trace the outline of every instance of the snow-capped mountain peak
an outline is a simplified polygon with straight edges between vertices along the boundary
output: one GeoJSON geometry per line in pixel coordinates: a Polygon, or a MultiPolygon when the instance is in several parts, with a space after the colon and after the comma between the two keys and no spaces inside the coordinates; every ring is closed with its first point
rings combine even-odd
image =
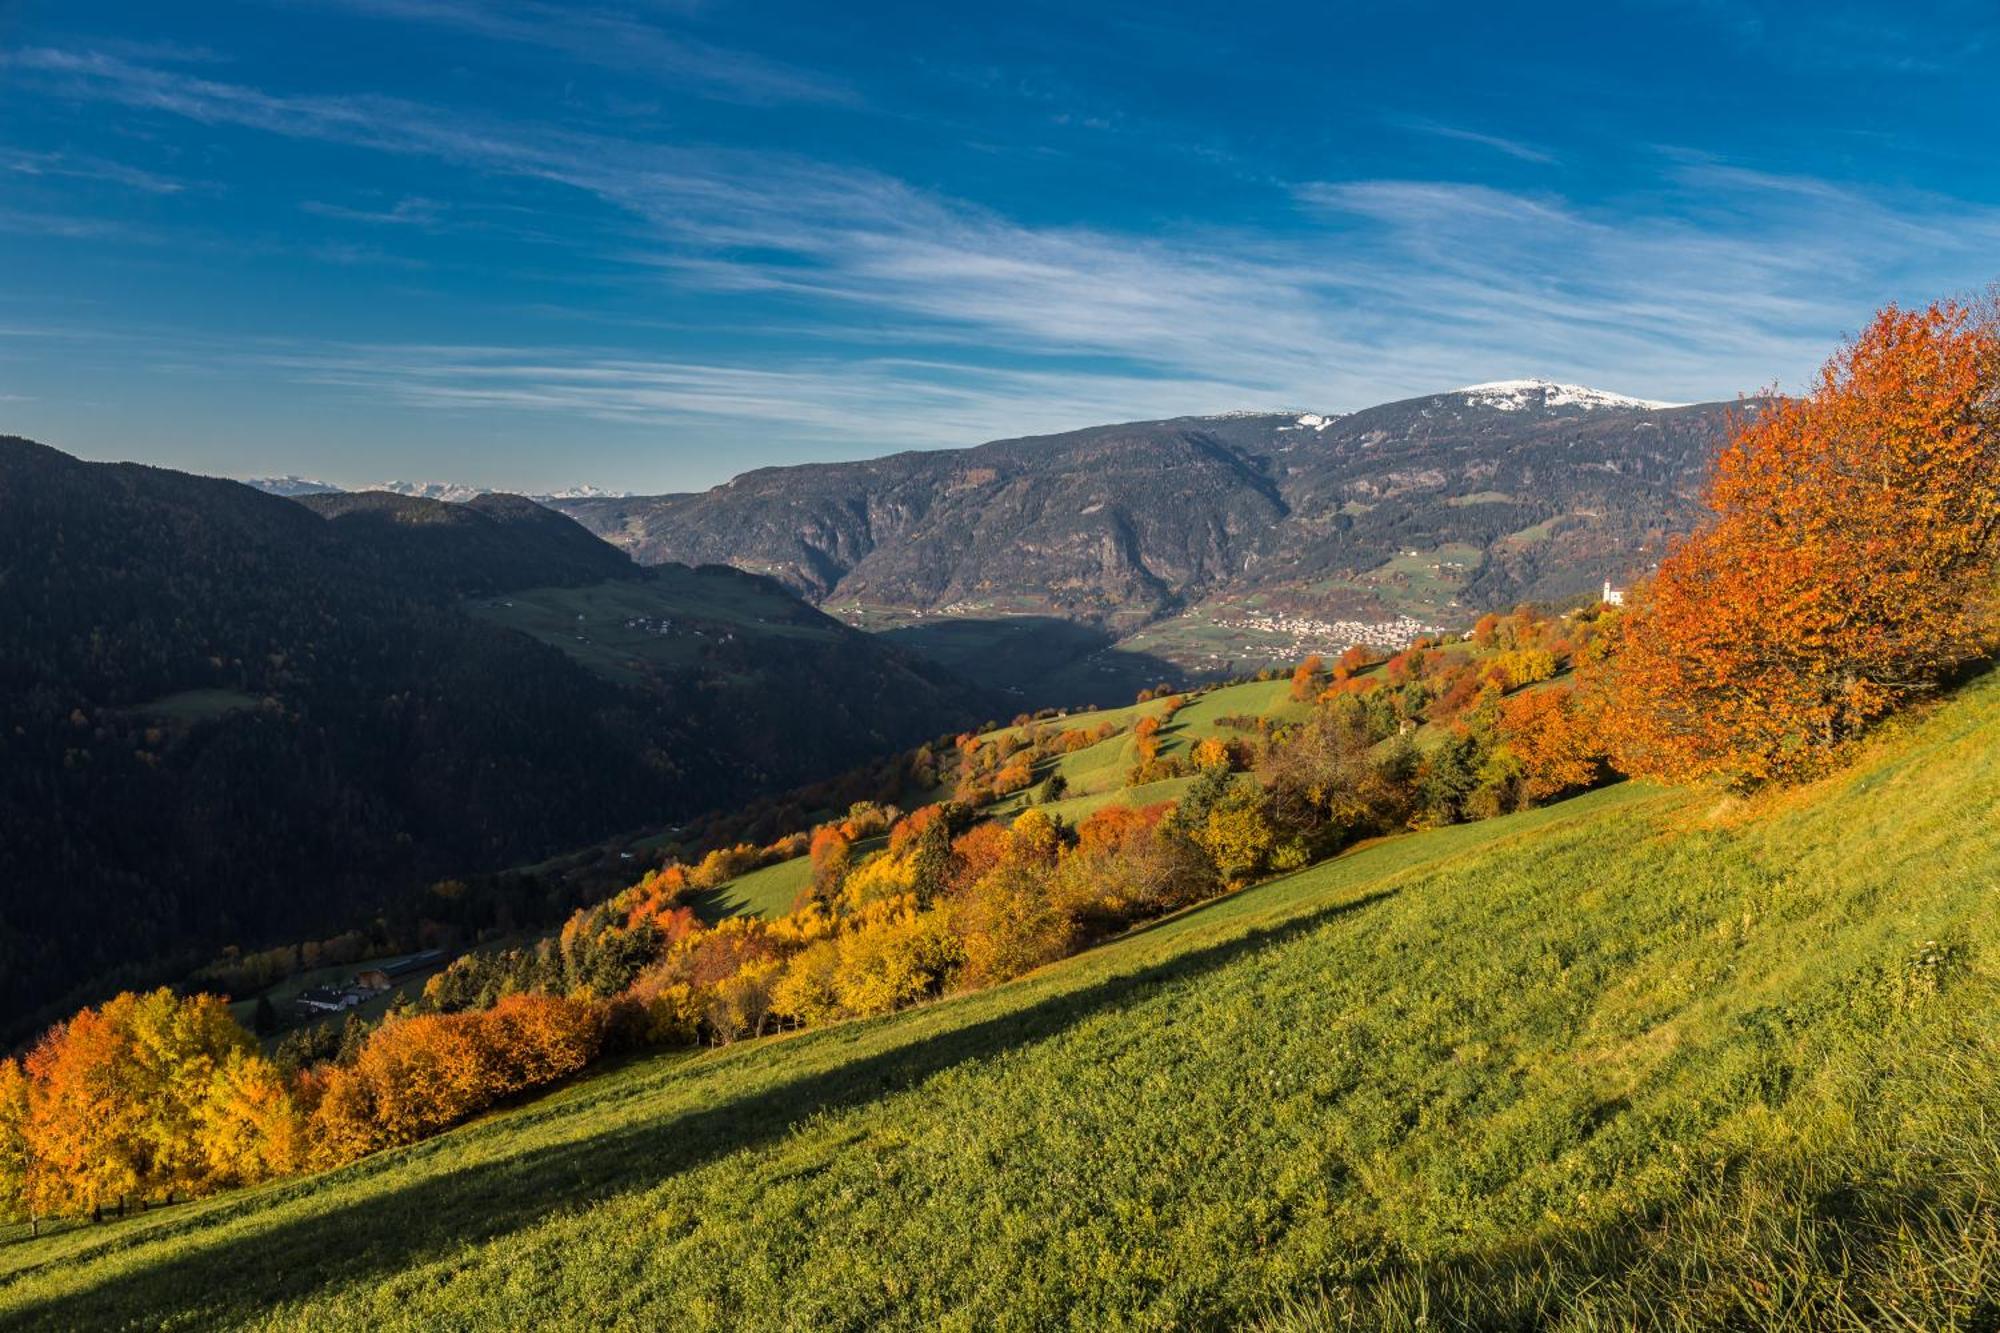
{"type": "Polygon", "coordinates": [[[1477,405],[1505,411],[1518,411],[1537,406],[1546,408],[1579,407],[1591,410],[1607,408],[1654,410],[1685,406],[1681,404],[1642,399],[1576,385],[1566,385],[1543,379],[1523,379],[1490,382],[1463,387],[1451,392],[1477,405]]]}
{"type": "Polygon", "coordinates": [[[344,489],[334,484],[294,475],[247,478],[245,484],[267,493],[287,498],[318,494],[339,492],[344,489]]]}
{"type": "MultiPolygon", "coordinates": [[[[495,492],[492,488],[452,482],[390,480],[363,485],[352,489],[362,492],[375,491],[453,503],[464,503],[495,492]]],[[[348,488],[331,483],[293,476],[248,478],[244,483],[275,495],[292,498],[317,494],[345,492],[348,488]]],[[[542,504],[564,500],[629,498],[634,493],[584,484],[547,493],[532,493],[526,497],[542,504]]]]}
{"type": "Polygon", "coordinates": [[[1300,413],[1293,424],[1276,428],[1281,431],[1306,431],[1321,432],[1341,419],[1341,414],[1300,413]]]}
{"type": "Polygon", "coordinates": [[[567,500],[598,499],[619,499],[630,498],[634,493],[630,491],[604,489],[588,483],[544,494],[537,494],[530,497],[540,502],[567,500]]]}
{"type": "Polygon", "coordinates": [[[387,492],[403,496],[457,503],[464,503],[489,493],[489,488],[449,482],[391,480],[363,485],[359,490],[387,492]]]}

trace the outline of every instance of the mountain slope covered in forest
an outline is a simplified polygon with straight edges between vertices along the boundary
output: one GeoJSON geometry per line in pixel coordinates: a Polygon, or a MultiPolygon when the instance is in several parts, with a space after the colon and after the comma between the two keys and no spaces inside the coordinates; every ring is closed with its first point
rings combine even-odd
{"type": "Polygon", "coordinates": [[[1756,404],[1668,405],[1539,381],[1518,381],[1431,395],[1341,415],[1250,413],[1135,423],[855,462],[757,469],[701,494],[562,500],[558,506],[641,561],[719,562],[766,574],[858,625],[898,630],[899,639],[961,666],[997,662],[1002,682],[1047,702],[1112,701],[1155,674],[1194,679],[1347,646],[1357,625],[1411,620],[1448,627],[1524,600],[1561,603],[1645,569],[1661,555],[1667,535],[1691,528],[1707,463],[1731,416],[1756,404]],[[1094,656],[1113,669],[1101,683],[1063,667],[1094,656]],[[1143,629],[1122,657],[1103,650],[1143,629]]]}
{"type": "Polygon", "coordinates": [[[239,484],[135,465],[86,463],[21,439],[0,439],[0,768],[0,1024],[14,1035],[77,986],[144,977],[167,957],[309,932],[391,910],[431,879],[529,861],[639,823],[656,823],[813,778],[980,719],[986,698],[941,671],[818,614],[767,581],[729,569],[645,571],[565,517],[518,497],[484,496],[466,505],[374,494],[278,498],[239,484]],[[549,599],[603,597],[608,608],[596,622],[579,606],[556,625],[507,622],[513,592],[549,599]],[[809,679],[827,690],[809,705],[798,690],[809,679]]]}

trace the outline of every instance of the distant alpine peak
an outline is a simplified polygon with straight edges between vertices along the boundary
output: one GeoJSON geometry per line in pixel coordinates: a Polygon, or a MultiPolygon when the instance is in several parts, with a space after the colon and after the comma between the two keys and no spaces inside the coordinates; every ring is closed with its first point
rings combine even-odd
{"type": "MultiPolygon", "coordinates": [[[[451,482],[388,480],[360,486],[355,490],[386,492],[409,497],[456,503],[465,503],[496,492],[492,488],[451,482]]],[[[282,477],[262,477],[246,479],[246,484],[276,495],[292,498],[314,494],[343,492],[348,489],[331,483],[289,475],[282,477]]],[[[610,490],[586,484],[551,492],[529,494],[527,498],[546,504],[553,501],[630,498],[634,492],[610,490]]]]}
{"type": "Polygon", "coordinates": [[[386,492],[409,497],[460,503],[472,500],[489,493],[487,488],[448,482],[390,480],[363,485],[359,490],[386,492]]]}
{"type": "Polygon", "coordinates": [[[274,495],[290,498],[316,494],[340,492],[342,488],[331,483],[289,474],[284,476],[257,477],[245,479],[245,484],[274,495]]]}
{"type": "MultiPolygon", "coordinates": [[[[393,480],[373,484],[360,489],[392,492],[396,494],[455,503],[464,503],[487,495],[499,493],[492,488],[451,482],[416,482],[393,480]]],[[[615,491],[584,484],[550,492],[525,493],[527,498],[543,503],[560,500],[603,499],[629,498],[633,493],[629,491],[615,491]]]]}
{"type": "Polygon", "coordinates": [[[1450,391],[1452,395],[1463,396],[1474,404],[1504,411],[1518,411],[1534,406],[1547,408],[1568,407],[1656,410],[1685,406],[1677,403],[1641,399],[1582,386],[1562,384],[1544,379],[1520,379],[1481,383],[1450,391]]]}

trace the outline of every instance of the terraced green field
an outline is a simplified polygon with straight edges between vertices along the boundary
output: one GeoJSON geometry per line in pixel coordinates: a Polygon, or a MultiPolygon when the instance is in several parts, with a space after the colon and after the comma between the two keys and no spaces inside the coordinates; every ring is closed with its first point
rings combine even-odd
{"type": "Polygon", "coordinates": [[[872,1020],[692,1055],[644,1058],[424,1144],[313,1178],[0,1247],[0,1324],[48,1328],[1221,1328],[1988,1328],[2000,1303],[2000,1028],[2000,683],[1990,677],[1819,787],[1751,802],[1626,785],[1531,813],[1389,840],[1164,921],[1008,985],[872,1020]]]}

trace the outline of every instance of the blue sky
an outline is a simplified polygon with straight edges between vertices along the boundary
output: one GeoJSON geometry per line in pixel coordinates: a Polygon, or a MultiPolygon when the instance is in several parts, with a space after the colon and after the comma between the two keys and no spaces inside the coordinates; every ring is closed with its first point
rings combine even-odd
{"type": "Polygon", "coordinates": [[[130,458],[224,475],[296,472],[350,484],[401,476],[535,490],[584,483],[646,491],[705,487],[756,465],[872,455],[1120,420],[1260,406],[1339,410],[1481,380],[1545,375],[1654,398],[1704,400],[1802,378],[1880,303],[1967,292],[2000,277],[2000,147],[1992,71],[2000,66],[2000,12],[1994,6],[1704,3],[1248,5],[765,3],[760,0],[249,0],[180,5],[0,0],[0,427],[93,458],[130,458]]]}

